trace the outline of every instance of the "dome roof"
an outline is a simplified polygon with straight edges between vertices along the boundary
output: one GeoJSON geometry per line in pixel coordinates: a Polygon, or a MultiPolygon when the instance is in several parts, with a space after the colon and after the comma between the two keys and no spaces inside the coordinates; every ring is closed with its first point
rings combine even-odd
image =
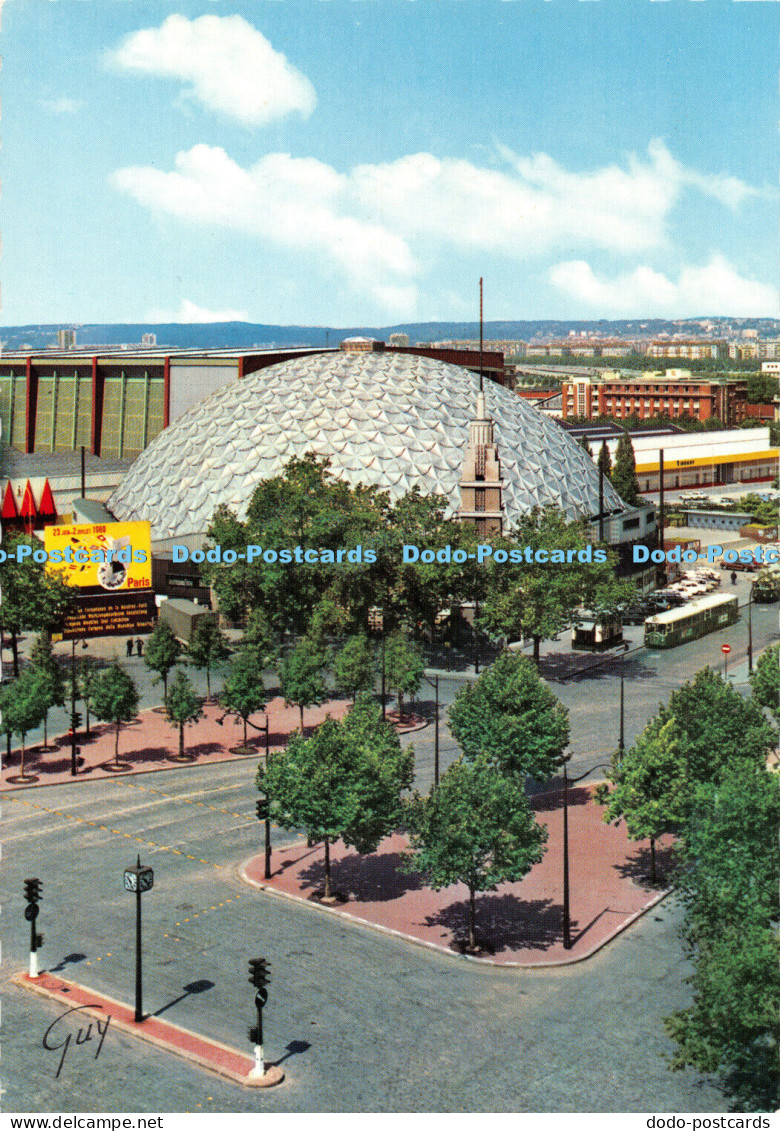
{"type": "MultiPolygon", "coordinates": [[[[331,473],[351,484],[377,485],[398,499],[417,483],[423,492],[445,494],[454,512],[460,503],[459,483],[468,439],[468,427],[476,412],[479,377],[467,369],[407,353],[337,353],[306,356],[265,368],[216,391],[166,428],[138,458],[106,505],[120,521],[149,519],[155,541],[206,532],[217,504],[228,504],[243,520],[252,492],[259,482],[280,473],[291,458],[310,452],[331,459],[331,473]]],[[[488,380],[485,390],[487,413],[492,416],[504,483],[504,507],[509,522],[537,505],[556,504],[573,519],[598,513],[598,471],[589,455],[554,422],[499,385],[488,380]]],[[[623,505],[611,487],[605,483],[606,509],[622,509],[623,505]]]]}

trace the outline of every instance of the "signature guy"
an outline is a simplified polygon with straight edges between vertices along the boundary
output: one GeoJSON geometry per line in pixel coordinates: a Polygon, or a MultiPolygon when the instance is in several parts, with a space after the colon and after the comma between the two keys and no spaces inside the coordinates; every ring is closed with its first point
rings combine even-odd
{"type": "Polygon", "coordinates": [[[101,1008],[95,1003],[71,1008],[55,1020],[47,1029],[42,1040],[42,1047],[49,1051],[62,1051],[55,1079],[59,1077],[69,1048],[75,1034],[69,1030],[67,1019],[80,1022],[74,1038],[76,1046],[89,1043],[99,1038],[94,1059],[98,1059],[111,1019],[111,1014],[107,1015],[104,1020],[97,1018],[90,1019],[85,1029],[80,1023],[84,1018],[75,1019],[72,1015],[82,1010],[101,1008]],[[93,1037],[93,1022],[96,1030],[93,1037]]]}

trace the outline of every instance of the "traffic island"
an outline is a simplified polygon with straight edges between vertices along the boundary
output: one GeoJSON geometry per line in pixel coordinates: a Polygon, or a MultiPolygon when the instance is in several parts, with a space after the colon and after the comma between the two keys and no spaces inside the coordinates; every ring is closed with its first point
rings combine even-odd
{"type": "MultiPolygon", "coordinates": [[[[241,741],[242,720],[226,719],[220,706],[208,705],[197,725],[188,729],[188,744],[182,761],[179,755],[178,727],[170,723],[159,708],[146,709],[132,722],[122,727],[119,762],[114,757],[116,733],[114,724],[93,725],[89,736],[78,735],[79,773],[71,775],[71,736],[63,734],[45,751],[38,745],[25,751],[25,777],[20,776],[20,749],[13,750],[0,771],[0,788],[11,790],[51,784],[68,784],[75,781],[167,770],[174,771],[201,764],[263,757],[266,750],[265,726],[255,725],[246,747],[241,741]]],[[[300,725],[298,708],[285,706],[283,699],[276,697],[249,724],[262,724],[268,718],[268,748],[271,753],[285,748],[290,736],[300,725]]],[[[319,707],[307,709],[304,733],[308,734],[328,717],[341,718],[350,704],[345,700],[332,700],[319,707]]]]}
{"type": "MultiPolygon", "coordinates": [[[[264,879],[264,855],[254,857],[241,866],[240,875],[247,883],[276,895],[320,906],[320,910],[462,959],[490,965],[533,968],[566,965],[591,957],[667,895],[669,888],[660,888],[648,882],[650,844],[628,840],[624,826],[606,825],[590,784],[568,790],[569,877],[570,881],[570,948],[564,945],[563,844],[563,791],[540,794],[530,798],[537,820],[549,830],[545,856],[520,882],[503,884],[495,891],[476,894],[476,954],[468,949],[468,888],[458,883],[437,892],[426,886],[422,877],[401,870],[401,856],[410,846],[401,832],[385,839],[375,853],[362,856],[338,841],[330,847],[332,890],[348,897],[346,903],[326,905],[317,896],[324,886],[324,855],[322,846],[301,844],[272,854],[270,879],[264,879]]],[[[672,839],[664,836],[655,846],[659,877],[669,876],[672,839]]]]}
{"type": "Polygon", "coordinates": [[[104,1033],[117,1029],[244,1087],[272,1087],[285,1080],[285,1073],[278,1065],[264,1064],[262,1072],[257,1069],[254,1058],[218,1042],[187,1030],[154,1016],[147,1016],[140,1022],[135,1022],[133,1008],[102,993],[46,972],[35,978],[21,972],[9,979],[12,983],[61,1005],[65,1010],[94,1018],[101,1026],[104,1033]]]}

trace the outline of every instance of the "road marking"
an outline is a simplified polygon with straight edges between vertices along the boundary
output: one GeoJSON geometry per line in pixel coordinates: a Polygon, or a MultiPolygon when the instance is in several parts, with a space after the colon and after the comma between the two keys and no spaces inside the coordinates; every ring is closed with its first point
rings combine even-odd
{"type": "MultiPolygon", "coordinates": [[[[165,846],[150,840],[101,825],[87,819],[34,803],[13,794],[0,795],[3,800],[17,803],[39,812],[43,812],[93,826],[117,836],[134,839],[139,843],[164,851],[168,851],[178,855],[189,855],[171,846],[165,846]]],[[[210,865],[217,869],[224,870],[226,866],[200,857],[200,862],[210,865]]]]}

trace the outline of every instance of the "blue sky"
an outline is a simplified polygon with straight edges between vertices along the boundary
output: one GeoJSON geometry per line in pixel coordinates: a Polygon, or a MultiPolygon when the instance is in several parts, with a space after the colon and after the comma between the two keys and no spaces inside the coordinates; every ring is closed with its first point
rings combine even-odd
{"type": "Polygon", "coordinates": [[[776,316],[778,5],[770,0],[416,0],[192,0],[9,0],[3,7],[3,118],[3,324],[238,319],[260,322],[345,325],[474,318],[478,276],[485,276],[486,319],[776,316]]]}

